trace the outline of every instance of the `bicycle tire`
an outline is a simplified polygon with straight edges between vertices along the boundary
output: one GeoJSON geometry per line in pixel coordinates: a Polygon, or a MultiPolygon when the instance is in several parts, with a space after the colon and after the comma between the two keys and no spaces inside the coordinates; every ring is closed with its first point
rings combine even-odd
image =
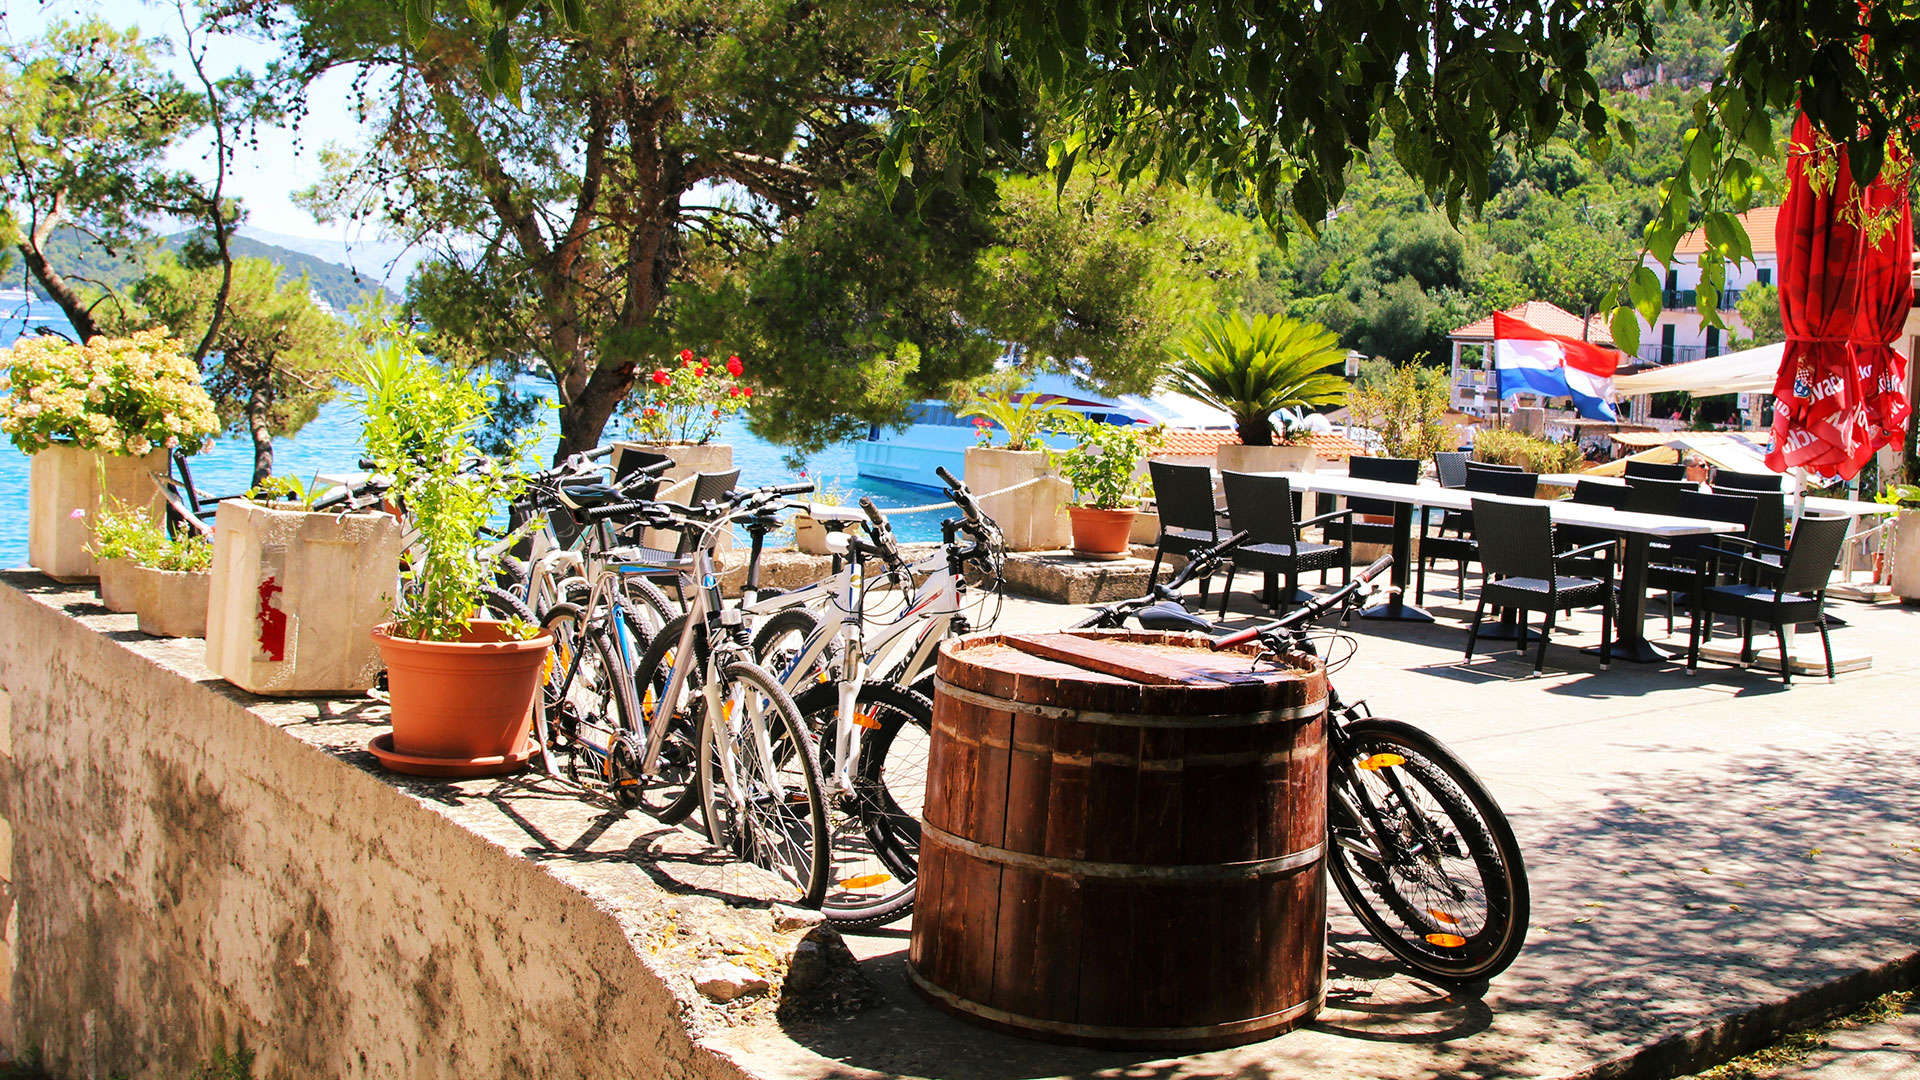
{"type": "Polygon", "coordinates": [[[1407,966],[1436,981],[1449,984],[1479,983],[1507,969],[1525,944],[1531,899],[1522,853],[1508,821],[1477,776],[1439,742],[1416,727],[1394,720],[1366,717],[1344,727],[1352,761],[1329,763],[1329,870],[1338,891],[1372,937],[1407,966]],[[1364,783],[1364,773],[1394,806],[1391,832],[1399,840],[1422,822],[1439,830],[1441,845],[1452,849],[1429,857],[1396,850],[1374,860],[1340,842],[1363,836],[1337,786],[1364,783]],[[1404,760],[1367,770],[1358,765],[1381,754],[1395,755],[1404,760]],[[1433,807],[1409,805],[1415,787],[1432,801],[1433,807]],[[1476,883],[1459,880],[1470,869],[1476,883]]]}
{"type": "Polygon", "coordinates": [[[542,620],[538,619],[523,601],[507,590],[491,585],[481,587],[483,608],[488,615],[501,620],[520,619],[530,625],[540,624],[542,620]]]}
{"type": "MultiPolygon", "coordinates": [[[[754,634],[752,650],[755,661],[768,670],[793,695],[807,688],[807,673],[797,673],[790,670],[806,646],[820,630],[820,621],[811,612],[797,607],[780,610],[764,620],[754,634]]],[[[832,657],[838,646],[831,643],[821,655],[819,669],[824,671],[824,662],[832,657]]]]}
{"type": "Polygon", "coordinates": [[[726,665],[721,674],[725,704],[719,724],[711,714],[705,715],[700,738],[699,788],[710,840],[719,847],[774,873],[800,890],[799,904],[818,908],[825,894],[829,867],[827,822],[815,748],[793,701],[766,670],[748,661],[726,665]],[[734,781],[745,797],[736,805],[720,773],[720,746],[728,746],[738,769],[734,781]],[[768,742],[776,760],[763,762],[749,733],[755,714],[768,725],[768,742]],[[749,720],[735,726],[744,706],[749,720]],[[770,764],[778,775],[768,775],[764,766],[770,764]]]}
{"type": "MultiPolygon", "coordinates": [[[[674,824],[686,819],[701,802],[697,779],[700,735],[704,705],[701,689],[708,653],[705,627],[697,627],[694,634],[695,661],[683,688],[684,697],[675,715],[670,718],[653,775],[648,777],[641,803],[663,823],[674,824]]],[[[637,707],[636,715],[643,742],[650,737],[656,711],[677,657],[677,647],[687,619],[678,615],[666,623],[651,640],[632,672],[632,688],[637,707]]]]}
{"type": "Polygon", "coordinates": [[[543,679],[537,735],[545,772],[562,775],[581,787],[603,787],[623,808],[641,805],[640,793],[644,782],[637,769],[644,736],[636,724],[638,709],[632,695],[634,687],[618,651],[603,628],[581,625],[582,612],[568,603],[552,606],[541,628],[553,636],[552,659],[543,679]],[[612,732],[603,748],[585,737],[580,730],[583,718],[612,732]]]}
{"type": "Polygon", "coordinates": [[[852,792],[838,791],[832,782],[835,747],[833,736],[838,714],[838,688],[831,684],[814,684],[794,699],[818,750],[821,774],[830,794],[826,800],[830,863],[827,886],[821,907],[827,919],[843,930],[872,929],[911,915],[917,888],[917,860],[933,706],[925,697],[897,684],[869,681],[856,697],[856,712],[872,723],[862,731],[858,770],[852,792]]]}

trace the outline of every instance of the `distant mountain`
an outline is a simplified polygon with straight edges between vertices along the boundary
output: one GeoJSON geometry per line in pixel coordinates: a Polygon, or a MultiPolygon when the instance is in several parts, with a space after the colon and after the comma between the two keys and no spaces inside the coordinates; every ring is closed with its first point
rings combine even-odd
{"type": "MultiPolygon", "coordinates": [[[[398,298],[374,277],[323,258],[241,234],[231,238],[230,247],[236,257],[265,259],[281,267],[286,280],[306,274],[315,296],[340,314],[372,294],[385,291],[390,299],[398,298]]],[[[178,250],[192,235],[185,232],[129,249],[109,251],[72,229],[61,229],[49,244],[49,260],[67,277],[124,291],[142,276],[144,263],[156,244],[178,250]]],[[[35,295],[45,297],[35,283],[35,295]]]]}
{"type": "Polygon", "coordinates": [[[397,292],[426,253],[423,248],[410,246],[396,241],[372,240],[346,241],[296,236],[243,225],[238,234],[257,241],[304,254],[357,271],[364,278],[383,283],[397,292]]]}

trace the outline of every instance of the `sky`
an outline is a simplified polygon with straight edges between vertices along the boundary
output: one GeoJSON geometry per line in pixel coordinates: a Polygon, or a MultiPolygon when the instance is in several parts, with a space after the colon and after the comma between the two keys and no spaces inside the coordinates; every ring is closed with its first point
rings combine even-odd
{"type": "MultiPolygon", "coordinates": [[[[362,226],[320,223],[293,202],[291,194],[313,182],[318,173],[318,151],[327,144],[353,145],[359,141],[360,126],[351,111],[344,72],[320,80],[309,92],[309,114],[301,126],[298,143],[292,130],[261,129],[259,149],[244,149],[229,174],[227,191],[243,200],[249,230],[316,241],[370,247],[381,239],[362,226]]],[[[97,16],[118,27],[138,26],[144,35],[166,37],[176,44],[167,65],[192,86],[196,81],[180,43],[183,39],[178,12],[171,2],[150,3],[139,0],[0,0],[6,17],[0,33],[15,42],[33,39],[51,22],[97,16]]],[[[209,52],[208,68],[217,78],[244,66],[258,71],[275,56],[275,47],[263,41],[223,36],[209,52]]],[[[210,177],[213,165],[209,138],[178,148],[168,159],[172,166],[210,177]]]]}

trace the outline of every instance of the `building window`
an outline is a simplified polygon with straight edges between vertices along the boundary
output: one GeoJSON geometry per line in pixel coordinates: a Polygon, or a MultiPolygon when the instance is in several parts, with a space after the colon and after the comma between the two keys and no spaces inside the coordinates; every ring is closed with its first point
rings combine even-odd
{"type": "Polygon", "coordinates": [[[1705,345],[1703,356],[1709,357],[1720,355],[1720,328],[1710,326],[1705,329],[1705,345]]]}
{"type": "Polygon", "coordinates": [[[1757,283],[1761,285],[1771,285],[1773,272],[1771,268],[1761,268],[1757,270],[1756,277],[1757,283]]]}
{"type": "Polygon", "coordinates": [[[1661,348],[1661,363],[1673,363],[1675,354],[1676,324],[1668,323],[1662,327],[1661,348]]]}

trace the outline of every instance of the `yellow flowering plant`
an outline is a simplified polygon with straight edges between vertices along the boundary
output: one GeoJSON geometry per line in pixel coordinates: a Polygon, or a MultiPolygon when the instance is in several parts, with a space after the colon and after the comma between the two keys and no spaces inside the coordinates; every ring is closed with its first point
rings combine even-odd
{"type": "Polygon", "coordinates": [[[202,387],[196,366],[179,343],[157,328],[118,338],[97,336],[83,346],[50,335],[22,338],[0,356],[0,427],[20,450],[31,454],[55,445],[68,445],[115,455],[142,456],[161,446],[179,445],[191,452],[221,428],[214,405],[202,387]]]}

